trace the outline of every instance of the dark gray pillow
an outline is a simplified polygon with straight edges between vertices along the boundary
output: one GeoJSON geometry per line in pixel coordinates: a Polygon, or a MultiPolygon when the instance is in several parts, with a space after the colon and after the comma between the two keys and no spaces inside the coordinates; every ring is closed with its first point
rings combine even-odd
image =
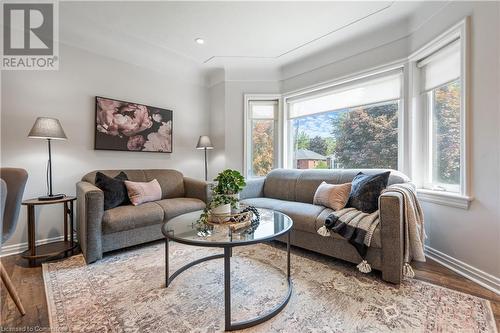
{"type": "Polygon", "coordinates": [[[128,193],[124,181],[128,179],[127,175],[122,171],[114,178],[107,176],[100,172],[96,172],[95,185],[104,192],[104,211],[122,205],[129,203],[128,193]]]}
{"type": "Polygon", "coordinates": [[[346,207],[352,207],[357,209],[366,213],[372,213],[378,210],[378,199],[382,191],[387,187],[390,171],[385,172],[372,175],[367,175],[360,172],[354,177],[348,202],[346,207]]]}

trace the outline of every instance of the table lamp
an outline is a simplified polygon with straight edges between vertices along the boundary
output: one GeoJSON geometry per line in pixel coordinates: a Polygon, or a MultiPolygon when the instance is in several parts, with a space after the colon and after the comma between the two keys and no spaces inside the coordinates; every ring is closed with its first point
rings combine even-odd
{"type": "Polygon", "coordinates": [[[52,173],[51,150],[51,140],[66,140],[67,138],[62,127],[58,119],[53,118],[43,117],[38,117],[28,135],[29,138],[46,139],[48,143],[48,153],[49,155],[47,169],[47,179],[48,195],[39,197],[38,200],[56,200],[64,198],[66,196],[63,194],[53,194],[52,187],[52,173]]]}
{"type": "Polygon", "coordinates": [[[205,181],[207,181],[208,180],[207,175],[208,171],[207,164],[207,149],[211,149],[215,148],[213,147],[210,139],[209,136],[205,135],[201,135],[203,136],[200,136],[197,144],[196,149],[202,149],[204,150],[205,164],[205,181]]]}

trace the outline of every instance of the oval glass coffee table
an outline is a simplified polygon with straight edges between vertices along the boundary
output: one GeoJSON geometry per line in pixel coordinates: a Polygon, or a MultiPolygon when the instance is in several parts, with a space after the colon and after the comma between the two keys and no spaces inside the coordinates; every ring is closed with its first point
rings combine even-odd
{"type": "Polygon", "coordinates": [[[166,288],[182,272],[195,265],[213,259],[224,258],[224,297],[225,319],[225,330],[229,331],[247,328],[263,322],[278,314],[286,305],[291,297],[292,289],[290,274],[290,233],[293,223],[290,217],[282,213],[266,209],[258,209],[260,216],[260,223],[253,228],[245,228],[240,230],[232,231],[226,226],[217,225],[210,229],[210,233],[199,232],[196,222],[203,211],[198,211],[177,216],[163,225],[162,230],[165,237],[165,251],[166,288]],[[231,322],[231,294],[230,261],[233,247],[255,244],[273,240],[287,234],[287,268],[286,277],[288,285],[287,293],[280,303],[271,309],[265,314],[248,320],[237,322],[231,322]],[[224,253],[206,257],[196,260],[181,267],[171,275],[169,275],[169,240],[188,245],[207,247],[214,247],[223,248],[224,253]]]}

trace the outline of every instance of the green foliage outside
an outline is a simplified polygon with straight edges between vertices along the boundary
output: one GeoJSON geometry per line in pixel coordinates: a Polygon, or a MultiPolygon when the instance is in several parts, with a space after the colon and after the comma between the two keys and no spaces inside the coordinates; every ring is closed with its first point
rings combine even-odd
{"type": "Polygon", "coordinates": [[[253,176],[264,176],[272,170],[274,163],[274,143],[273,136],[274,134],[273,121],[265,120],[258,120],[253,122],[252,131],[252,172],[253,176]]]}
{"type": "Polygon", "coordinates": [[[459,184],[460,180],[460,89],[459,80],[438,88],[434,90],[434,99],[433,130],[435,138],[435,145],[433,154],[434,166],[433,164],[434,181],[451,184],[459,184]]]}
{"type": "Polygon", "coordinates": [[[328,169],[328,167],[327,162],[323,161],[318,161],[317,166],[316,164],[315,169],[328,169]]]}
{"type": "Polygon", "coordinates": [[[361,107],[350,110],[338,118],[332,121],[332,134],[336,139],[336,143],[334,151],[338,161],[345,168],[388,168],[397,169],[398,159],[398,103],[394,102],[368,107],[361,107]]]}

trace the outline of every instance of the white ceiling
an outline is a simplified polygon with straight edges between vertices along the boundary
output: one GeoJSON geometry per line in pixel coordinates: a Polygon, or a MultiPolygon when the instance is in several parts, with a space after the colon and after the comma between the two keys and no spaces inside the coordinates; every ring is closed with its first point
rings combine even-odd
{"type": "Polygon", "coordinates": [[[281,66],[327,48],[355,35],[365,33],[392,22],[409,22],[400,33],[405,34],[420,22],[411,22],[408,18],[423,2],[392,2],[386,1],[352,2],[158,2],[60,2],[60,38],[63,42],[112,57],[151,58],[152,62],[162,61],[162,54],[169,54],[206,68],[241,65],[263,64],[281,66]],[[205,45],[199,45],[193,41],[200,36],[205,40],[205,45]]]}

